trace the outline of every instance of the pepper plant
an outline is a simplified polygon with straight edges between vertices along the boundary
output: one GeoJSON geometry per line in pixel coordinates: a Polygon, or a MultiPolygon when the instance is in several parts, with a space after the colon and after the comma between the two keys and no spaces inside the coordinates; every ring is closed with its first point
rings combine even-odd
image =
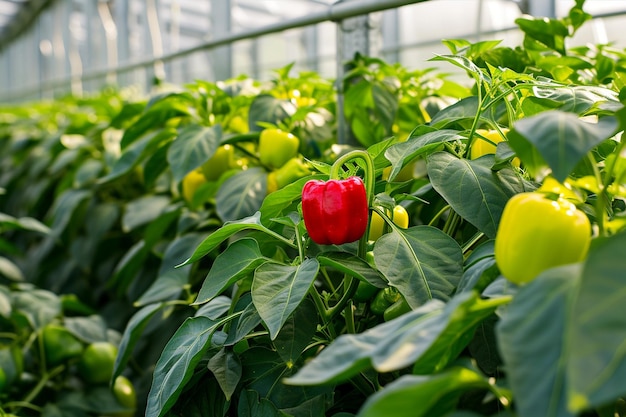
{"type": "MultiPolygon", "coordinates": [[[[278,70],[268,84],[242,77],[217,83],[199,81],[174,91],[159,91],[147,98],[107,90],[97,97],[65,100],[15,109],[0,117],[0,185],[6,189],[0,207],[14,219],[33,216],[50,227],[50,236],[11,234],[7,257],[29,281],[68,296],[75,294],[122,337],[109,339],[118,350],[109,385],[126,375],[136,387],[138,413],[150,416],[551,416],[624,416],[625,378],[623,297],[626,179],[623,153],[625,52],[612,45],[569,47],[570,38],[589,18],[578,0],[564,19],[523,18],[517,21],[526,38],[519,48],[501,47],[497,41],[444,40],[451,52],[433,58],[468,76],[464,86],[430,70],[413,71],[369,57],[355,56],[352,72],[337,84],[309,72],[292,77],[290,65],[278,70]],[[334,216],[312,190],[350,179],[363,182],[366,194],[348,218],[341,211],[334,216]],[[299,141],[278,160],[262,154],[261,134],[281,130],[299,141]],[[337,99],[332,85],[342,85],[344,114],[357,141],[348,145],[336,143],[337,99]],[[590,223],[577,239],[567,239],[556,227],[570,215],[590,223]],[[540,215],[514,214],[516,200],[540,201],[540,215]],[[322,239],[320,230],[348,236],[335,241],[322,239]],[[324,208],[310,218],[308,208],[324,208]]],[[[39,415],[36,400],[20,402],[19,414],[39,415]]],[[[67,360],[79,367],[70,354],[49,356],[52,362],[67,360]]],[[[63,381],[49,377],[47,386],[57,393],[63,381]]],[[[63,408],[64,416],[81,416],[84,410],[63,408]]],[[[53,326],[66,327],[66,317],[56,316],[53,326]]],[[[17,338],[24,352],[27,338],[17,338]]]]}

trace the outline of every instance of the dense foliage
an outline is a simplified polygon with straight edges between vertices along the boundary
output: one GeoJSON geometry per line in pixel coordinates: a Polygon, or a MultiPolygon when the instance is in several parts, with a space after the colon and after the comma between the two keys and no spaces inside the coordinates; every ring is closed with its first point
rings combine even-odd
{"type": "Polygon", "coordinates": [[[179,88],[165,86],[146,100],[130,91],[104,91],[91,97],[62,99],[0,109],[0,412],[23,416],[296,416],[605,417],[626,415],[626,317],[623,313],[626,261],[626,155],[621,137],[626,123],[626,52],[609,44],[570,48],[566,42],[590,17],[579,0],[564,20],[524,17],[517,21],[525,36],[522,47],[503,47],[496,41],[445,40],[451,53],[433,58],[467,74],[467,83],[458,83],[432,69],[415,71],[359,55],[338,87],[314,73],[292,74],[291,65],[279,70],[267,84],[244,77],[215,83],[200,81],[179,88]],[[539,263],[541,271],[517,285],[502,275],[493,248],[514,235],[515,220],[500,228],[501,215],[512,196],[533,192],[584,214],[591,227],[591,243],[573,263],[553,263],[574,244],[553,227],[553,217],[539,218],[535,242],[525,236],[517,259],[510,249],[506,259],[516,269],[539,263]],[[336,245],[315,244],[302,219],[302,189],[307,181],[363,177],[372,221],[359,241],[336,245]],[[341,105],[351,134],[339,141],[337,105],[341,105]]]}

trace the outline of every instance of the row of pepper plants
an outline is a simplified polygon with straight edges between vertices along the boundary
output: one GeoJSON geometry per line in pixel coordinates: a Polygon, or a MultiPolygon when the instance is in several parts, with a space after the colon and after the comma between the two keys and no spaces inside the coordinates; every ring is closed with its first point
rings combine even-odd
{"type": "Polygon", "coordinates": [[[200,81],[182,87],[166,86],[145,100],[131,90],[105,90],[93,96],[1,108],[0,125],[0,415],[39,416],[355,416],[546,417],[626,415],[626,317],[624,313],[626,269],[626,157],[621,136],[626,123],[626,51],[611,45],[568,47],[571,36],[590,19],[579,0],[564,19],[520,18],[517,22],[524,35],[523,45],[513,48],[491,41],[444,40],[451,52],[432,59],[462,75],[463,81],[432,69],[414,71],[373,58],[356,55],[345,78],[334,84],[309,71],[294,76],[291,65],[278,70],[269,83],[243,77],[216,83],[200,81]],[[351,136],[337,143],[337,106],[342,105],[351,136]]]}

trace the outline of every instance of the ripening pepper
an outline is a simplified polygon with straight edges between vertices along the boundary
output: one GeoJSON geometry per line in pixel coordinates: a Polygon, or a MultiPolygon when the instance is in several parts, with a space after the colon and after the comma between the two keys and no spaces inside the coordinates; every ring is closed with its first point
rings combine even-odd
{"type": "Polygon", "coordinates": [[[308,166],[304,163],[302,159],[296,157],[291,159],[280,168],[269,173],[267,179],[267,192],[268,194],[278,190],[293,182],[310,174],[311,172],[308,166]]]}
{"type": "MultiPolygon", "coordinates": [[[[470,159],[476,159],[487,154],[496,154],[497,144],[505,140],[505,138],[496,130],[477,129],[476,131],[477,135],[472,143],[470,151],[470,159]],[[483,137],[487,139],[486,141],[483,137]]],[[[512,164],[517,167],[521,166],[519,158],[515,157],[512,161],[512,164]]],[[[510,130],[505,128],[501,130],[504,135],[510,130]]]]}
{"type": "Polygon", "coordinates": [[[495,243],[495,259],[500,271],[507,279],[516,284],[522,284],[533,280],[538,274],[547,269],[561,265],[578,262],[585,258],[590,244],[591,236],[591,227],[588,217],[572,203],[562,198],[552,200],[542,193],[528,192],[514,195],[506,204],[498,227],[495,243]]]}
{"type": "Polygon", "coordinates": [[[258,149],[260,162],[264,165],[274,169],[282,167],[288,161],[297,155],[299,148],[300,142],[299,138],[288,132],[283,131],[279,129],[272,129],[268,128],[263,130],[260,134],[259,139],[259,145],[258,149]]]}
{"type": "Polygon", "coordinates": [[[220,146],[213,155],[213,156],[201,165],[201,169],[207,181],[215,181],[226,171],[232,168],[236,165],[234,158],[234,150],[233,146],[226,144],[227,145],[220,146]]]}
{"type": "MultiPolygon", "coordinates": [[[[371,216],[368,240],[375,241],[382,236],[384,230],[385,222],[381,216],[376,212],[374,211],[371,216]]],[[[409,217],[407,212],[405,208],[400,205],[395,205],[392,215],[392,220],[394,224],[401,228],[407,228],[409,223],[409,217]]]]}
{"type": "Polygon", "coordinates": [[[186,174],[182,181],[182,194],[184,198],[187,202],[191,204],[194,196],[198,188],[207,181],[205,177],[200,169],[196,169],[186,174]]]}
{"type": "Polygon", "coordinates": [[[305,226],[311,239],[318,244],[333,244],[338,245],[355,241],[362,237],[367,227],[369,210],[365,187],[362,178],[354,176],[343,180],[332,179],[328,181],[310,180],[304,185],[302,193],[302,209],[305,226]]]}

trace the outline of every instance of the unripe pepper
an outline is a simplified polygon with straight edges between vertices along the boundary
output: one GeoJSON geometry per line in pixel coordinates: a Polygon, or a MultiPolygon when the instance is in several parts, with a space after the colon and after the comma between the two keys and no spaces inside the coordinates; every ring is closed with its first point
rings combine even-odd
{"type": "MultiPolygon", "coordinates": [[[[470,151],[470,159],[476,159],[483,155],[496,153],[497,144],[505,140],[505,138],[496,130],[477,129],[476,132],[477,135],[472,143],[470,151]],[[487,140],[483,139],[484,136],[487,140]]],[[[519,158],[515,157],[512,161],[512,164],[517,167],[521,166],[519,158]]],[[[505,128],[501,130],[504,135],[510,130],[505,128]]]]}
{"type": "Polygon", "coordinates": [[[191,203],[196,192],[199,187],[207,181],[201,170],[197,169],[186,174],[182,181],[182,194],[185,200],[189,203],[191,203]]]}
{"type": "Polygon", "coordinates": [[[519,193],[508,200],[502,215],[498,228],[495,243],[495,259],[500,271],[507,279],[516,284],[526,283],[534,279],[540,272],[553,267],[581,261],[586,255],[591,241],[591,227],[588,217],[572,203],[562,198],[551,200],[541,193],[519,193]]]}
{"type": "Polygon", "coordinates": [[[362,237],[367,227],[369,210],[365,186],[361,178],[354,176],[343,180],[330,180],[325,182],[320,180],[310,180],[304,185],[302,193],[302,209],[305,226],[311,239],[318,244],[333,244],[337,245],[356,241],[362,237]]]}
{"type": "Polygon", "coordinates": [[[300,158],[296,157],[291,159],[280,168],[269,173],[267,180],[267,192],[268,194],[278,190],[293,182],[310,174],[311,172],[308,166],[300,158]]]}
{"type": "Polygon", "coordinates": [[[283,131],[279,129],[265,129],[260,133],[259,140],[259,145],[258,149],[260,162],[265,165],[271,168],[280,168],[289,160],[297,155],[300,143],[299,138],[288,132],[283,131]]]}
{"type": "Polygon", "coordinates": [[[215,181],[226,171],[232,168],[236,163],[234,159],[234,150],[233,146],[226,144],[218,148],[211,158],[202,164],[201,169],[207,181],[215,181]]]}
{"type": "MultiPolygon", "coordinates": [[[[375,241],[382,236],[384,229],[385,222],[381,216],[376,212],[374,211],[371,216],[369,233],[368,240],[375,241]]],[[[407,229],[409,222],[409,217],[407,212],[402,205],[396,205],[391,216],[394,224],[401,228],[407,229]]]]}

